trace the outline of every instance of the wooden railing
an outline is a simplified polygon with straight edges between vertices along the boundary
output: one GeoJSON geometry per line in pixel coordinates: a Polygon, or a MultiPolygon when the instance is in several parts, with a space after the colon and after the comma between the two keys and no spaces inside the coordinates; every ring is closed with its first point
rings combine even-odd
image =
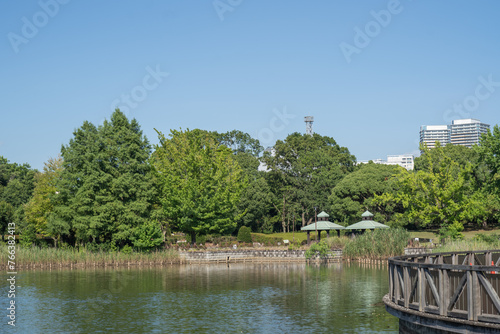
{"type": "Polygon", "coordinates": [[[390,301],[405,308],[436,315],[453,318],[494,323],[500,323],[500,300],[499,296],[500,286],[500,250],[475,251],[413,255],[389,258],[390,301]]]}

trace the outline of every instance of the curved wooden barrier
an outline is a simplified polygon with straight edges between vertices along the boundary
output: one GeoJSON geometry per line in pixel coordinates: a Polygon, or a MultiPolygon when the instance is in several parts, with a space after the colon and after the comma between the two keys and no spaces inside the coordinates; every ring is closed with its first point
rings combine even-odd
{"type": "Polygon", "coordinates": [[[491,329],[500,329],[500,250],[489,250],[487,251],[470,251],[402,256],[389,259],[389,277],[390,289],[389,293],[384,299],[387,308],[423,317],[472,325],[485,326],[491,329]]]}

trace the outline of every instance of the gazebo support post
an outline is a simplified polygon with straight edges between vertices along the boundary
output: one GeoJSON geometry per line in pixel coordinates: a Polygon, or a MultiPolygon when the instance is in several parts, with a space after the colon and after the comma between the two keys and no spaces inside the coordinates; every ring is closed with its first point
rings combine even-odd
{"type": "Polygon", "coordinates": [[[308,229],[307,234],[307,244],[310,245],[310,232],[308,229]]]}
{"type": "Polygon", "coordinates": [[[317,242],[319,243],[321,239],[321,230],[318,230],[317,235],[317,242]]]}
{"type": "Polygon", "coordinates": [[[330,236],[330,230],[327,230],[327,238],[331,237],[330,236]]]}
{"type": "Polygon", "coordinates": [[[340,230],[337,230],[337,234],[339,238],[340,236],[340,230]]]}

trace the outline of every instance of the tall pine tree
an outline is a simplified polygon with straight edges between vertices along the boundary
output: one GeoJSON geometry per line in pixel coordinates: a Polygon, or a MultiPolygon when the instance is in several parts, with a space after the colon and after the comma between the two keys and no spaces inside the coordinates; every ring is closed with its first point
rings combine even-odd
{"type": "Polygon", "coordinates": [[[52,218],[70,222],[72,235],[80,242],[112,243],[119,245],[130,243],[137,228],[146,222],[150,216],[155,195],[155,189],[147,160],[151,151],[148,141],[143,135],[138,122],[134,119],[129,121],[124,114],[117,109],[112,115],[109,121],[104,121],[103,125],[97,127],[88,122],[74,132],[74,137],[67,146],[62,147],[61,154],[64,160],[60,188],[60,203],[56,210],[58,217],[52,218]]]}

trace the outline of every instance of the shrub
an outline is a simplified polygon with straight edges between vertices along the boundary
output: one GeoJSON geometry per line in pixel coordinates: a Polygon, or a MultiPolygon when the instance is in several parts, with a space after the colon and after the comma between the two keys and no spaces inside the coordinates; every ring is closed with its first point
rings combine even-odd
{"type": "Polygon", "coordinates": [[[241,226],[238,232],[237,239],[239,242],[248,243],[252,243],[252,239],[251,232],[250,228],[245,226],[241,226]]]}
{"type": "Polygon", "coordinates": [[[448,239],[451,240],[462,240],[464,239],[464,235],[465,234],[461,233],[464,229],[462,223],[458,222],[453,222],[452,224],[446,225],[442,227],[439,231],[441,241],[444,241],[448,239]]]}
{"type": "Polygon", "coordinates": [[[262,244],[266,246],[277,246],[278,244],[283,242],[283,239],[281,238],[268,236],[268,235],[257,233],[251,233],[252,237],[254,243],[255,242],[262,244]]]}
{"type": "Polygon", "coordinates": [[[137,227],[137,228],[133,236],[133,242],[134,246],[141,250],[150,251],[160,246],[163,242],[163,236],[159,224],[154,221],[147,221],[147,222],[137,227]]]}
{"type": "Polygon", "coordinates": [[[499,242],[499,236],[496,234],[489,235],[480,233],[479,233],[474,236],[474,240],[481,241],[482,241],[488,244],[498,244],[499,242]]]}
{"type": "Polygon", "coordinates": [[[121,250],[121,252],[125,254],[129,254],[132,253],[133,250],[131,246],[127,244],[127,245],[124,246],[121,250]]]}
{"type": "Polygon", "coordinates": [[[319,256],[323,258],[324,257],[328,256],[331,252],[330,248],[325,240],[323,240],[318,243],[314,243],[305,253],[305,255],[306,259],[310,259],[312,257],[319,256]]]}

